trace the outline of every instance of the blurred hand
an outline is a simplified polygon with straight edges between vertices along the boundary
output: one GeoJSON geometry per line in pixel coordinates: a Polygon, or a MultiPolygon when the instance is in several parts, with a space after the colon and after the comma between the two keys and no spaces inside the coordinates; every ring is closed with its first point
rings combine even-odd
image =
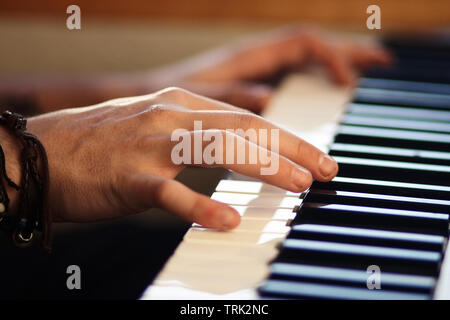
{"type": "Polygon", "coordinates": [[[112,98],[145,94],[172,86],[179,86],[200,94],[250,110],[257,113],[261,112],[271,98],[272,88],[264,83],[283,72],[304,68],[312,64],[318,64],[324,66],[331,78],[339,85],[351,85],[356,78],[359,70],[372,65],[389,63],[390,55],[383,49],[370,45],[336,39],[320,31],[296,27],[292,27],[238,41],[187,60],[155,70],[131,73],[75,75],[41,75],[18,77],[0,77],[0,100],[4,104],[14,106],[20,104],[35,106],[37,110],[15,110],[24,113],[33,114],[54,111],[62,108],[95,104],[112,98]]]}
{"type": "MultiPolygon", "coordinates": [[[[240,220],[239,214],[227,205],[195,192],[173,179],[186,165],[175,165],[171,160],[171,150],[180,141],[171,141],[171,134],[175,129],[185,128],[189,137],[194,136],[194,121],[201,120],[203,124],[202,134],[213,131],[223,136],[223,142],[229,136],[246,144],[246,150],[263,147],[224,129],[276,129],[275,125],[256,115],[233,106],[200,96],[181,89],[171,88],[148,95],[111,100],[94,106],[62,110],[28,119],[28,131],[38,136],[46,149],[49,163],[50,181],[49,195],[54,221],[86,222],[113,218],[128,214],[137,213],[153,207],[159,207],[190,221],[209,227],[221,229],[230,229],[236,227],[240,220]]],[[[259,161],[254,164],[223,164],[224,167],[295,192],[303,191],[309,187],[313,178],[322,181],[328,181],[336,175],[338,170],[336,162],[316,148],[289,132],[279,129],[279,170],[273,175],[260,175],[260,168],[265,165],[259,161]]],[[[10,149],[15,145],[7,142],[8,136],[0,131],[7,158],[8,173],[15,182],[20,181],[20,169],[11,167],[13,163],[18,163],[18,151],[10,149]]],[[[223,158],[230,151],[225,144],[223,158]]],[[[8,191],[14,202],[14,198],[13,191],[8,191]]],[[[199,166],[211,166],[202,162],[199,166]]]]}
{"type": "Polygon", "coordinates": [[[383,49],[372,45],[357,43],[334,38],[321,31],[297,27],[291,27],[262,35],[258,37],[244,39],[238,42],[212,51],[176,65],[158,70],[156,78],[168,85],[176,84],[208,96],[257,112],[261,111],[270,99],[272,88],[267,85],[256,83],[269,79],[282,71],[302,68],[314,63],[322,65],[336,84],[341,85],[353,85],[356,79],[358,71],[373,65],[389,63],[391,59],[390,54],[383,49]]]}

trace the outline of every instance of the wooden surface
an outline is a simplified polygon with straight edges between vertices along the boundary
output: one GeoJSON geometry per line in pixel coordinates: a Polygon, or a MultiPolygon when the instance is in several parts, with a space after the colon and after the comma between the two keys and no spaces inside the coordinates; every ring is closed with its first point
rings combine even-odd
{"type": "MultiPolygon", "coordinates": [[[[102,0],[91,1],[87,0],[79,0],[75,3],[81,7],[83,15],[92,17],[96,16],[111,17],[129,17],[147,20],[151,19],[200,20],[234,20],[255,21],[310,22],[323,25],[334,26],[344,26],[359,30],[366,30],[365,21],[367,16],[366,9],[370,4],[376,4],[381,7],[382,19],[382,26],[384,30],[421,30],[425,28],[442,27],[448,26],[450,22],[450,0],[380,0],[376,1],[356,0],[314,0],[221,0],[173,0],[159,1],[137,0],[120,1],[102,0]]],[[[9,13],[45,14],[65,18],[65,9],[74,1],[64,0],[57,0],[37,1],[33,0],[15,1],[0,1],[0,12],[9,13]]]]}

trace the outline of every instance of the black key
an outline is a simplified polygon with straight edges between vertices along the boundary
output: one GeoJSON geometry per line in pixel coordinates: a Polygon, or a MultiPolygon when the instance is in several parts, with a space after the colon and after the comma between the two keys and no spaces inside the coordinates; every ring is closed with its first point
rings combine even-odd
{"type": "Polygon", "coordinates": [[[438,83],[424,82],[411,81],[407,81],[388,79],[372,78],[364,77],[359,80],[359,86],[364,88],[368,88],[385,89],[407,91],[429,93],[446,94],[450,94],[450,85],[438,83]]]}
{"type": "Polygon", "coordinates": [[[446,111],[422,108],[406,107],[400,107],[385,105],[375,105],[367,104],[353,103],[348,106],[348,110],[349,114],[366,115],[370,115],[388,117],[407,119],[433,120],[440,121],[445,121],[450,122],[450,112],[446,111]]]}
{"type": "Polygon", "coordinates": [[[448,236],[448,224],[449,214],[433,213],[416,211],[370,207],[335,204],[309,203],[302,204],[295,219],[290,223],[294,225],[307,223],[314,224],[321,224],[341,226],[387,230],[403,232],[410,232],[448,236]]]}
{"type": "Polygon", "coordinates": [[[371,145],[389,147],[414,149],[440,151],[447,152],[450,150],[450,134],[423,132],[418,132],[403,130],[362,127],[341,125],[338,130],[335,138],[335,142],[356,144],[371,145]]]}
{"type": "Polygon", "coordinates": [[[364,206],[408,210],[441,213],[450,214],[450,201],[411,197],[394,196],[390,195],[375,194],[360,192],[352,192],[336,190],[331,190],[319,189],[312,187],[305,197],[304,202],[309,202],[333,204],[343,204],[360,206],[364,206]]]}
{"type": "Polygon", "coordinates": [[[433,132],[450,133],[450,122],[429,121],[425,121],[405,119],[401,119],[391,118],[376,116],[358,115],[352,114],[347,114],[342,117],[341,122],[342,124],[346,125],[367,126],[371,127],[390,128],[406,130],[423,131],[433,132]]]}
{"type": "MultiPolygon", "coordinates": [[[[430,60],[438,62],[444,64],[448,63],[450,60],[450,56],[447,52],[443,52],[434,50],[423,50],[413,51],[406,49],[398,49],[398,47],[395,51],[396,61],[411,61],[412,59],[419,60],[430,60]]],[[[435,73],[434,70],[431,70],[430,74],[435,73]]],[[[432,80],[425,82],[433,82],[432,80]]],[[[408,80],[414,80],[412,79],[405,79],[408,80]]],[[[386,67],[389,68],[389,66],[386,67]]]]}
{"type": "Polygon", "coordinates": [[[333,156],[339,156],[374,159],[398,161],[402,162],[423,163],[442,165],[450,166],[450,152],[443,152],[412,149],[396,148],[376,146],[351,144],[345,143],[333,143],[330,147],[329,154],[333,156]]]}
{"type": "Polygon", "coordinates": [[[288,239],[283,242],[280,253],[274,262],[281,262],[307,264],[336,267],[359,269],[363,270],[372,265],[378,266],[382,272],[397,272],[406,274],[429,275],[437,275],[438,271],[438,267],[442,256],[441,253],[428,251],[382,247],[339,243],[322,241],[306,240],[288,239]]]}
{"type": "MultiPolygon", "coordinates": [[[[419,56],[407,55],[403,54],[401,58],[397,60],[395,64],[391,65],[392,68],[413,72],[424,72],[437,79],[442,77],[447,78],[450,74],[448,70],[450,69],[450,56],[445,59],[435,60],[422,57],[424,56],[419,56]]],[[[428,82],[434,82],[432,81],[425,81],[428,82]]],[[[438,83],[441,81],[437,81],[438,83]]]]}
{"type": "Polygon", "coordinates": [[[382,41],[384,45],[397,54],[398,51],[405,51],[413,55],[417,55],[421,56],[422,54],[437,53],[445,54],[446,56],[450,58],[450,38],[442,33],[437,33],[433,34],[427,34],[422,36],[414,35],[404,36],[406,35],[394,35],[383,37],[382,41]]]}
{"type": "Polygon", "coordinates": [[[442,253],[445,240],[443,236],[421,234],[389,231],[383,230],[343,227],[327,225],[303,224],[293,226],[287,237],[289,239],[297,239],[323,241],[377,246],[410,249],[440,252],[442,253]]]}
{"type": "Polygon", "coordinates": [[[395,63],[387,66],[378,66],[366,69],[365,77],[374,78],[400,80],[437,83],[450,83],[450,58],[447,53],[437,52],[427,52],[423,51],[417,52],[410,52],[403,49],[395,52],[396,58],[395,63]]]}
{"type": "Polygon", "coordinates": [[[319,284],[307,282],[299,282],[280,280],[269,280],[262,285],[259,289],[259,293],[263,296],[270,297],[277,297],[295,299],[338,299],[373,300],[377,299],[382,300],[423,300],[430,299],[430,294],[400,292],[394,291],[376,290],[372,290],[342,286],[319,284]]]}
{"type": "Polygon", "coordinates": [[[375,179],[413,183],[436,184],[442,184],[450,187],[450,166],[435,165],[427,164],[380,160],[335,156],[334,159],[339,163],[339,171],[338,175],[344,177],[349,177],[375,179]]]}
{"type": "Polygon", "coordinates": [[[450,187],[446,186],[438,185],[416,184],[400,182],[378,180],[374,179],[348,178],[349,177],[335,177],[331,182],[320,182],[316,181],[313,183],[312,188],[330,190],[334,191],[335,190],[361,192],[388,195],[413,197],[433,199],[450,200],[450,187]]]}
{"type": "Polygon", "coordinates": [[[356,89],[353,101],[359,103],[369,103],[374,104],[407,106],[426,107],[440,109],[450,109],[450,95],[436,94],[413,92],[379,89],[359,88],[356,89]]]}
{"type": "Polygon", "coordinates": [[[369,70],[368,74],[374,74],[378,77],[386,78],[422,81],[428,82],[432,81],[439,82],[449,82],[450,78],[449,71],[450,53],[447,45],[442,46],[442,38],[430,45],[429,37],[427,36],[426,45],[422,45],[426,41],[419,41],[418,37],[413,37],[406,46],[404,40],[386,41],[385,44],[395,56],[395,64],[389,66],[372,68],[373,71],[369,70]]]}
{"type": "MultiPolygon", "coordinates": [[[[351,287],[359,287],[367,290],[367,282],[369,275],[366,270],[349,269],[328,267],[313,265],[282,263],[278,262],[271,265],[271,274],[269,279],[278,280],[282,280],[301,281],[334,285],[345,285],[351,287]]],[[[436,282],[434,278],[429,276],[406,275],[383,272],[380,283],[380,290],[384,291],[389,290],[407,291],[413,293],[419,293],[431,294],[436,282]]]]}
{"type": "Polygon", "coordinates": [[[434,70],[430,70],[425,67],[417,66],[411,67],[410,65],[407,69],[404,65],[393,65],[395,66],[383,67],[369,68],[365,73],[365,77],[376,78],[389,79],[410,81],[427,82],[450,84],[450,75],[448,72],[440,73],[434,70]]]}

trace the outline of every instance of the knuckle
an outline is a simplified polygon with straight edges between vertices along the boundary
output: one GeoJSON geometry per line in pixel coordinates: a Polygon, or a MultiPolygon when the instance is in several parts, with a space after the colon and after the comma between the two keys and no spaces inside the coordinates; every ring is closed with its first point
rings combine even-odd
{"type": "Polygon", "coordinates": [[[172,132],[177,128],[181,128],[185,126],[187,121],[188,111],[176,107],[170,104],[162,103],[154,103],[140,111],[136,118],[140,120],[138,124],[142,131],[148,133],[157,133],[159,134],[164,133],[164,134],[172,132]]]}
{"type": "Polygon", "coordinates": [[[171,101],[176,101],[178,102],[183,101],[188,97],[190,93],[186,90],[178,87],[168,87],[158,92],[158,95],[171,101]]]}
{"type": "Polygon", "coordinates": [[[166,119],[172,116],[173,110],[169,109],[167,105],[159,103],[158,103],[150,105],[146,108],[140,113],[140,117],[144,120],[146,121],[153,120],[161,120],[166,119]]]}
{"type": "Polygon", "coordinates": [[[297,145],[295,155],[295,159],[298,160],[303,158],[304,149],[304,145],[303,141],[299,140],[297,143],[297,145]]]}
{"type": "Polygon", "coordinates": [[[236,112],[234,116],[235,117],[234,121],[236,129],[237,128],[252,128],[256,129],[257,128],[258,120],[257,116],[253,114],[244,112],[236,112]]]}
{"type": "Polygon", "coordinates": [[[157,104],[153,104],[150,106],[145,110],[144,114],[149,115],[155,116],[156,115],[162,115],[168,112],[168,107],[163,104],[155,103],[157,104]]]}

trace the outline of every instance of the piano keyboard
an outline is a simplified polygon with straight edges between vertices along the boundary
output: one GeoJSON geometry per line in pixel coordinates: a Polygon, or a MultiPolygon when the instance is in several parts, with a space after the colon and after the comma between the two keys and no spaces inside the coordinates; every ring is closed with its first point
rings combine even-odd
{"type": "MultiPolygon", "coordinates": [[[[324,85],[317,79],[307,83],[301,75],[286,91],[309,90],[312,82],[323,89],[322,106],[314,108],[319,96],[317,90],[312,90],[310,110],[286,120],[272,109],[266,115],[269,119],[282,124],[330,153],[339,163],[339,175],[329,183],[315,182],[306,193],[294,194],[257,181],[222,180],[211,198],[231,205],[242,215],[242,224],[231,232],[220,232],[193,225],[176,251],[156,280],[143,295],[143,299],[225,299],[288,298],[327,299],[416,299],[449,298],[450,274],[450,256],[446,255],[450,212],[450,77],[448,65],[450,61],[450,45],[444,44],[397,41],[385,42],[399,58],[395,66],[369,71],[354,92],[352,101],[346,104],[351,93],[324,85]],[[368,289],[368,266],[376,266],[381,272],[381,289],[368,289]]],[[[283,108],[292,107],[293,102],[280,92],[277,103],[283,108]]]]}

